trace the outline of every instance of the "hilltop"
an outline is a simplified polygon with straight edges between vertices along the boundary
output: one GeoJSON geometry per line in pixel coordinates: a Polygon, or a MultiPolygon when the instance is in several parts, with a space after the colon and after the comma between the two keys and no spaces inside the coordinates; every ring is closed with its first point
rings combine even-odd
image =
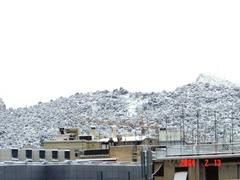
{"type": "Polygon", "coordinates": [[[189,142],[196,140],[196,136],[197,110],[199,115],[199,123],[200,141],[213,141],[214,137],[214,122],[217,122],[217,132],[219,141],[229,141],[231,133],[231,123],[233,120],[234,139],[239,139],[240,129],[239,117],[240,109],[240,88],[233,83],[210,76],[204,75],[200,75],[196,81],[177,88],[173,91],[167,92],[167,91],[147,93],[139,92],[129,92],[123,88],[112,90],[114,91],[98,91],[91,93],[77,93],[69,97],[63,97],[44,103],[39,102],[38,104],[27,108],[20,108],[14,109],[10,108],[6,109],[4,102],[0,99],[0,147],[21,147],[28,144],[40,147],[40,140],[46,139],[50,139],[56,135],[59,127],[79,127],[83,134],[87,134],[91,125],[95,125],[100,132],[107,135],[110,130],[110,126],[114,124],[118,126],[120,133],[132,132],[137,124],[138,125],[141,118],[150,125],[151,134],[156,127],[174,127],[183,128],[183,123],[186,133],[186,137],[189,142]]]}

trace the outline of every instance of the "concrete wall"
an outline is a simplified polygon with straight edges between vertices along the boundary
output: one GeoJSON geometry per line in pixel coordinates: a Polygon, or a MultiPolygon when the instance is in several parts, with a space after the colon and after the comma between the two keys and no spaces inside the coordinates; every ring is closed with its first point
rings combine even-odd
{"type": "Polygon", "coordinates": [[[199,175],[200,167],[199,160],[196,160],[196,164],[195,167],[189,167],[188,170],[188,176],[189,180],[201,180],[199,179],[200,177],[200,173],[199,175]]]}
{"type": "Polygon", "coordinates": [[[165,179],[163,180],[167,179],[165,180],[172,180],[174,179],[175,169],[176,162],[172,160],[164,162],[164,175],[165,179]]]}
{"type": "Polygon", "coordinates": [[[34,166],[16,165],[11,165],[9,166],[0,166],[0,179],[3,180],[46,180],[46,167],[44,166],[34,166]]]}
{"type": "Polygon", "coordinates": [[[109,151],[110,157],[111,158],[117,158],[118,161],[126,161],[131,162],[132,160],[133,146],[129,145],[124,145],[126,146],[111,146],[109,151]]]}
{"type": "Polygon", "coordinates": [[[48,141],[43,144],[44,149],[69,149],[70,151],[70,159],[73,160],[78,159],[78,157],[75,157],[75,150],[79,150],[94,149],[101,149],[101,143],[94,141],[82,141],[79,140],[75,141],[48,141]]]}
{"type": "MultiPolygon", "coordinates": [[[[219,180],[234,179],[240,179],[240,164],[231,162],[233,163],[222,163],[221,167],[219,167],[218,172],[219,180]]],[[[200,163],[199,160],[196,160],[196,166],[194,167],[188,167],[188,179],[191,180],[206,180],[205,173],[205,169],[208,167],[204,167],[204,164],[200,163]]],[[[175,169],[178,165],[179,164],[178,160],[165,160],[164,163],[164,177],[155,177],[155,179],[153,180],[170,180],[174,179],[175,169]]],[[[160,163],[158,162],[154,162],[154,171],[159,167],[160,163]]]]}
{"type": "MultiPolygon", "coordinates": [[[[173,160],[167,160],[169,161],[164,161],[164,176],[162,177],[155,177],[155,179],[153,180],[172,180],[174,179],[175,169],[176,162],[173,160]]],[[[153,166],[156,168],[160,165],[156,163],[157,164],[153,166]]]]}
{"type": "Polygon", "coordinates": [[[232,179],[239,179],[237,171],[237,165],[235,164],[223,164],[219,169],[219,180],[232,179]]]}
{"type": "MultiPolygon", "coordinates": [[[[159,165],[160,167],[162,163],[154,163],[154,167],[153,172],[155,172],[159,169],[159,165]]],[[[154,180],[164,180],[165,177],[164,176],[162,177],[155,177],[154,180]]]]}
{"type": "Polygon", "coordinates": [[[12,160],[12,156],[11,151],[10,149],[0,149],[0,161],[11,161],[12,160]]]}
{"type": "Polygon", "coordinates": [[[37,165],[0,165],[0,179],[3,180],[114,180],[141,180],[141,166],[136,166],[112,165],[114,166],[108,165],[49,165],[45,166],[37,165]]]}
{"type": "MultiPolygon", "coordinates": [[[[117,158],[117,161],[124,162],[132,162],[133,160],[134,145],[122,145],[118,146],[110,146],[109,151],[110,158],[117,158]]],[[[142,149],[142,147],[138,146],[137,145],[136,154],[137,155],[135,155],[138,162],[140,162],[140,153],[142,149]]]]}
{"type": "MultiPolygon", "coordinates": [[[[164,176],[162,177],[155,177],[155,180],[170,180],[174,179],[175,172],[175,168],[179,167],[179,161],[177,160],[167,160],[165,161],[164,162],[164,176]]],[[[188,179],[191,180],[200,180],[199,173],[199,162],[197,159],[196,163],[196,167],[189,167],[187,168],[188,174],[188,179]]],[[[160,163],[155,163],[154,166],[154,171],[159,167],[160,163]]]]}
{"type": "Polygon", "coordinates": [[[142,143],[144,145],[159,145],[159,140],[157,139],[149,138],[145,138],[142,143]]]}
{"type": "MultiPolygon", "coordinates": [[[[12,149],[0,149],[0,161],[7,161],[18,160],[18,157],[17,159],[12,157],[12,149]]],[[[17,150],[18,154],[19,157],[19,153],[18,149],[13,149],[16,150],[17,150]]]]}

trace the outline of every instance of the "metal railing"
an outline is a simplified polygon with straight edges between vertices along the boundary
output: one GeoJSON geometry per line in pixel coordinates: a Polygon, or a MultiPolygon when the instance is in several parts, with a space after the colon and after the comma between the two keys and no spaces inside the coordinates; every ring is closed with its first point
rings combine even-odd
{"type": "Polygon", "coordinates": [[[184,145],[180,145],[168,146],[165,148],[160,148],[156,149],[156,153],[155,157],[157,158],[173,156],[184,156],[203,155],[222,154],[240,153],[240,143],[225,143],[223,144],[204,144],[184,145]]]}

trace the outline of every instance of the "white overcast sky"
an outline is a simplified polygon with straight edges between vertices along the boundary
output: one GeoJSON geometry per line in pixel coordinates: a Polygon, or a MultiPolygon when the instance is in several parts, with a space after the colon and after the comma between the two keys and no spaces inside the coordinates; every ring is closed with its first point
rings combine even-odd
{"type": "Polygon", "coordinates": [[[107,89],[112,90],[116,88],[123,87],[131,91],[142,91],[146,92],[166,90],[172,90],[179,86],[195,81],[199,73],[209,73],[229,80],[236,83],[240,83],[240,1],[236,0],[227,1],[215,1],[207,0],[195,1],[191,0],[187,1],[156,1],[110,0],[96,1],[90,0],[82,1],[42,0],[38,1],[30,0],[13,1],[9,0],[2,0],[0,4],[0,96],[8,107],[23,107],[33,105],[39,101],[43,102],[63,96],[68,96],[76,93],[107,89]]]}

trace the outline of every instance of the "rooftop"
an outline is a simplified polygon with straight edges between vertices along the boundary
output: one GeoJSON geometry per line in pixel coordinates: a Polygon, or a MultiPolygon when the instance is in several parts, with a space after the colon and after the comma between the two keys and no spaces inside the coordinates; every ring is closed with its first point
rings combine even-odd
{"type": "Polygon", "coordinates": [[[215,144],[200,144],[184,145],[180,145],[168,146],[161,148],[156,149],[155,159],[174,159],[190,157],[192,158],[197,157],[197,158],[201,157],[212,156],[222,156],[220,157],[229,156],[240,156],[240,143],[219,143],[215,144]]]}
{"type": "MultiPolygon", "coordinates": [[[[122,138],[121,136],[121,141],[126,142],[138,141],[142,141],[146,139],[148,137],[144,136],[123,136],[122,138]]],[[[100,142],[108,142],[109,140],[109,138],[103,138],[98,141],[100,142]]],[[[115,137],[111,139],[115,142],[119,142],[118,141],[117,137],[115,137]]]]}

